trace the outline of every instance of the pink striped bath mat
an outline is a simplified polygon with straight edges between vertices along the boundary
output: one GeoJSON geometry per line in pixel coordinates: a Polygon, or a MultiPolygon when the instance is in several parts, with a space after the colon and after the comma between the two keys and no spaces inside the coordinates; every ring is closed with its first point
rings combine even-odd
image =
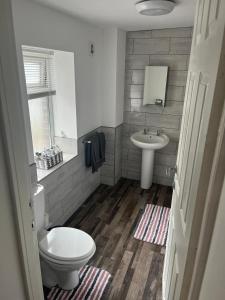
{"type": "Polygon", "coordinates": [[[91,266],[85,266],[79,271],[80,281],[79,285],[74,289],[70,291],[65,291],[58,287],[53,287],[50,291],[47,297],[48,300],[84,300],[96,300],[100,300],[111,276],[107,271],[91,266]]]}
{"type": "Polygon", "coordinates": [[[168,229],[170,208],[158,206],[157,205],[147,204],[145,210],[137,227],[134,236],[137,239],[163,246],[165,246],[166,242],[168,229]]]}

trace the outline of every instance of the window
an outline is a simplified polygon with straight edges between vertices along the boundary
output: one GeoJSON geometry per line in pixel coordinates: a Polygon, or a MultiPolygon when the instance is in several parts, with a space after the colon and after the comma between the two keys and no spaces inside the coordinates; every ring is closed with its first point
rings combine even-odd
{"type": "Polygon", "coordinates": [[[45,149],[50,148],[54,143],[54,129],[52,101],[56,93],[55,89],[54,68],[54,52],[40,49],[33,48],[23,47],[23,55],[25,75],[27,91],[32,136],[33,146],[34,152],[41,152],[45,149]]]}

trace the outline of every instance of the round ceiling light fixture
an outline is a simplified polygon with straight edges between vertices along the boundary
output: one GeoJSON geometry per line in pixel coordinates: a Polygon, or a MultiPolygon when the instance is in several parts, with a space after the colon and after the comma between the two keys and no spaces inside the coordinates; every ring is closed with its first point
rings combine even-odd
{"type": "Polygon", "coordinates": [[[164,15],[170,13],[174,8],[176,4],[173,2],[169,0],[141,0],[143,1],[138,1],[135,6],[138,12],[143,15],[150,16],[155,16],[164,15]]]}

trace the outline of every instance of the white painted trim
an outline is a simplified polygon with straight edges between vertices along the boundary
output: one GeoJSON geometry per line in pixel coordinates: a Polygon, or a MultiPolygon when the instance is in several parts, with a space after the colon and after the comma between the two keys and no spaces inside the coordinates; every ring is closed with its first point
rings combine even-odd
{"type": "Polygon", "coordinates": [[[32,229],[32,224],[33,216],[32,211],[29,205],[31,196],[31,187],[27,148],[26,145],[25,128],[22,107],[21,91],[20,90],[15,41],[11,5],[11,1],[3,0],[0,3],[0,92],[0,99],[2,127],[2,131],[4,136],[5,150],[8,154],[7,163],[10,180],[9,184],[14,202],[15,213],[17,217],[18,231],[18,238],[21,248],[22,260],[25,273],[24,280],[26,282],[28,298],[38,300],[43,299],[42,283],[41,278],[38,247],[37,243],[36,234],[32,229]]]}
{"type": "Polygon", "coordinates": [[[211,174],[207,195],[205,202],[205,208],[202,223],[198,245],[197,249],[196,260],[194,267],[190,290],[189,299],[196,299],[198,298],[204,274],[211,242],[219,204],[221,197],[222,190],[225,176],[225,150],[225,105],[224,103],[223,111],[218,132],[218,134],[216,146],[211,174]]]}

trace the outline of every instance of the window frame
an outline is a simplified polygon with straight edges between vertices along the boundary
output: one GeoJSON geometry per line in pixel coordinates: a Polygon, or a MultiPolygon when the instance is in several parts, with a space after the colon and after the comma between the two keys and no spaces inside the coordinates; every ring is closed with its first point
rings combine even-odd
{"type": "MultiPolygon", "coordinates": [[[[57,95],[55,89],[51,89],[48,85],[49,83],[52,84],[51,77],[51,70],[48,64],[50,64],[50,59],[54,60],[54,51],[48,51],[40,49],[35,49],[35,50],[31,47],[22,46],[22,50],[24,67],[24,71],[27,94],[28,106],[30,101],[35,101],[35,99],[46,98],[47,100],[48,119],[49,133],[50,133],[49,140],[49,144],[51,148],[54,144],[55,135],[54,124],[53,101],[54,95],[57,95]],[[41,73],[39,78],[44,79],[42,84],[27,84],[26,79],[26,75],[25,68],[26,60],[28,61],[29,59],[34,61],[37,60],[37,62],[44,64],[41,68],[42,75],[41,73]]],[[[32,139],[33,151],[35,155],[36,150],[34,149],[33,134],[32,139]]],[[[32,128],[30,133],[32,134],[32,128]]],[[[30,112],[29,115],[30,118],[30,112]]],[[[44,152],[44,147],[43,150],[44,152]]]]}

